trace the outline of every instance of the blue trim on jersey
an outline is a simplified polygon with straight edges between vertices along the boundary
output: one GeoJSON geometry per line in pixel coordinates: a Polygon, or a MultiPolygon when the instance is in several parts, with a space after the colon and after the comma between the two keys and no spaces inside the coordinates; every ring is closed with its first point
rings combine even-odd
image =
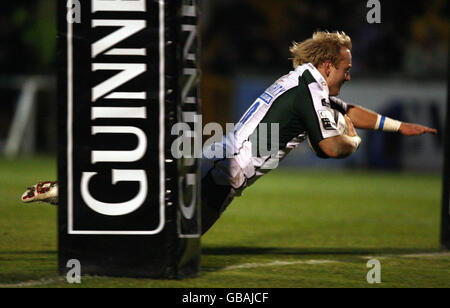
{"type": "Polygon", "coordinates": [[[260,104],[259,100],[258,102],[257,100],[247,111],[239,122],[239,124],[236,130],[239,130],[250,118],[256,111],[258,108],[260,104]]]}

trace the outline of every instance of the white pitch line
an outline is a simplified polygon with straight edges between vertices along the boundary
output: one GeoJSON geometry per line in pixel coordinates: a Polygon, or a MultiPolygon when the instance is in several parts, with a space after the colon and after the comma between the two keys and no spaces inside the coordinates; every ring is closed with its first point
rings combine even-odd
{"type": "MultiPolygon", "coordinates": [[[[265,263],[247,263],[229,266],[228,266],[221,270],[227,270],[246,269],[264,267],[284,266],[289,265],[306,264],[310,265],[321,264],[327,264],[344,262],[346,261],[330,260],[309,260],[287,261],[280,261],[276,260],[276,261],[265,263]]],[[[426,253],[408,254],[398,255],[392,254],[368,256],[361,256],[362,259],[383,258],[425,258],[442,257],[446,257],[450,256],[450,252],[437,252],[433,253],[426,253]]]]}
{"type": "Polygon", "coordinates": [[[266,267],[279,266],[294,265],[301,264],[306,264],[310,265],[317,264],[322,264],[337,263],[341,261],[333,260],[309,260],[287,261],[279,261],[277,260],[272,262],[266,263],[247,263],[236,265],[228,266],[222,269],[223,270],[247,269],[250,268],[266,267]]]}
{"type": "Polygon", "coordinates": [[[401,257],[408,258],[414,258],[431,257],[443,257],[450,256],[450,252],[437,252],[435,253],[425,253],[409,254],[401,255],[401,257]]]}
{"type": "Polygon", "coordinates": [[[61,277],[57,277],[59,278],[43,278],[39,280],[23,282],[14,283],[10,284],[0,284],[0,288],[6,288],[25,287],[30,287],[41,286],[59,282],[63,282],[65,279],[61,277]]]}
{"type": "MultiPolygon", "coordinates": [[[[47,285],[55,283],[67,282],[67,283],[68,287],[71,284],[66,281],[66,277],[60,276],[61,277],[56,277],[42,278],[38,280],[33,280],[8,284],[0,284],[0,288],[16,288],[23,287],[27,288],[28,287],[35,287],[47,285]]],[[[81,277],[81,282],[82,284],[83,280],[90,279],[94,277],[96,276],[94,276],[86,275],[81,277]]]]}

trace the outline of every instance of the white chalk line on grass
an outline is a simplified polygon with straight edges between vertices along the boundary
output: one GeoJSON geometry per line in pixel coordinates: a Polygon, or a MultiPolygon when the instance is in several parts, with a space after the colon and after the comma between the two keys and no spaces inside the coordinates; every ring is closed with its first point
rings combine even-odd
{"type": "MultiPolygon", "coordinates": [[[[304,264],[310,265],[323,264],[341,263],[346,261],[332,260],[308,260],[286,261],[282,261],[274,260],[276,261],[265,263],[247,263],[229,266],[221,269],[225,271],[230,270],[247,269],[265,267],[269,267],[284,266],[304,264]]],[[[406,254],[401,255],[389,254],[383,255],[365,256],[361,256],[361,258],[365,259],[380,258],[378,259],[395,258],[425,258],[446,257],[450,257],[450,252],[436,252],[434,253],[428,253],[406,254]]]]}
{"type": "MultiPolygon", "coordinates": [[[[65,277],[59,276],[61,277],[55,277],[43,278],[38,280],[34,280],[22,282],[7,284],[0,284],[0,288],[18,288],[22,287],[25,288],[34,287],[38,287],[56,283],[67,282],[68,286],[72,284],[68,283],[65,277]]],[[[81,283],[86,279],[92,278],[93,276],[86,275],[81,277],[81,283]]]]}
{"type": "Polygon", "coordinates": [[[247,269],[252,268],[280,266],[292,265],[303,264],[313,265],[314,264],[320,264],[337,263],[340,261],[334,260],[309,260],[287,261],[279,261],[277,260],[272,262],[266,263],[247,263],[236,265],[228,266],[222,269],[223,270],[247,269]]]}
{"type": "Polygon", "coordinates": [[[31,287],[42,286],[46,285],[65,281],[66,280],[62,277],[57,277],[53,278],[44,278],[37,280],[22,282],[7,284],[0,284],[0,288],[5,288],[24,287],[24,288],[31,287]]]}
{"type": "MultiPolygon", "coordinates": [[[[346,261],[318,259],[312,259],[308,260],[284,261],[277,260],[265,263],[247,263],[229,266],[221,269],[223,271],[268,267],[286,266],[304,264],[309,265],[332,264],[345,262],[346,261]]],[[[0,288],[37,287],[66,281],[65,277],[56,277],[52,278],[43,278],[39,280],[21,282],[9,284],[0,284],[0,288]]],[[[400,255],[390,254],[383,255],[361,256],[362,259],[383,258],[427,258],[446,257],[450,257],[450,252],[435,252],[433,253],[427,253],[405,254],[400,255]]],[[[83,276],[81,280],[92,277],[93,276],[83,276]]]]}
{"type": "Polygon", "coordinates": [[[408,254],[402,255],[402,257],[406,258],[410,258],[433,257],[443,257],[450,256],[450,252],[437,252],[435,253],[426,253],[408,254]]]}

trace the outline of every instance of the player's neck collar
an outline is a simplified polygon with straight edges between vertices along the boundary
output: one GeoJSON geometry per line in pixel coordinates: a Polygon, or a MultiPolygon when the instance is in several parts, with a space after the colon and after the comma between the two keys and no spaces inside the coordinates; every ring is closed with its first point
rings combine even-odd
{"type": "Polygon", "coordinates": [[[302,66],[306,67],[303,69],[308,69],[313,77],[316,81],[321,89],[326,92],[329,93],[328,85],[326,81],[322,75],[312,63],[307,63],[303,65],[302,66]]]}

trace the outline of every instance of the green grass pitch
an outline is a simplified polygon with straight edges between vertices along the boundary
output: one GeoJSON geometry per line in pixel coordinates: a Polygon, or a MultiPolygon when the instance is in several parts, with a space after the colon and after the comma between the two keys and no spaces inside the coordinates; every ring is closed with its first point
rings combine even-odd
{"type": "Polygon", "coordinates": [[[82,276],[82,284],[69,284],[57,272],[57,254],[56,207],[47,204],[23,205],[19,198],[26,187],[40,180],[56,179],[56,161],[54,157],[37,157],[12,160],[0,158],[0,287],[98,287],[239,288],[368,287],[450,287],[450,253],[440,250],[439,239],[442,180],[440,175],[392,173],[356,170],[336,171],[287,170],[283,169],[272,171],[233,202],[219,221],[202,239],[202,255],[201,272],[199,277],[181,280],[160,280],[82,276]],[[381,284],[369,284],[366,280],[367,262],[372,257],[381,262],[381,284]]]}

